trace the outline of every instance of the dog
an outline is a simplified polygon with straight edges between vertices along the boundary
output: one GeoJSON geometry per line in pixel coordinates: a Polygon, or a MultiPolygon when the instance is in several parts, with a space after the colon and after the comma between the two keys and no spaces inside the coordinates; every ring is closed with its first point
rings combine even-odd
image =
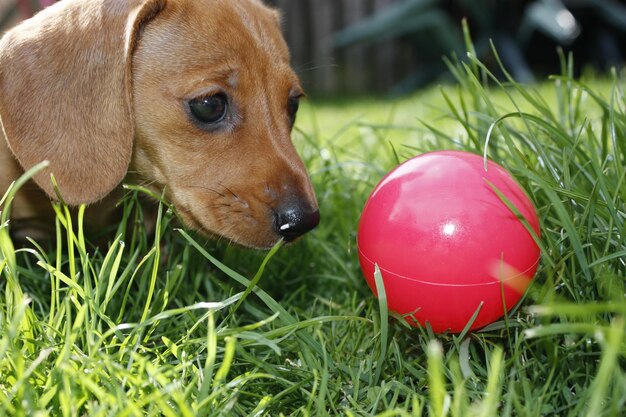
{"type": "Polygon", "coordinates": [[[292,241],[317,226],[320,217],[317,201],[307,172],[291,141],[291,132],[304,90],[290,65],[289,51],[280,30],[280,14],[257,0],[62,0],[8,31],[0,41],[0,117],[4,138],[0,138],[0,198],[19,175],[45,159],[50,164],[19,191],[12,205],[11,233],[24,236],[53,224],[54,214],[50,204],[58,195],[50,178],[53,174],[62,200],[71,206],[88,205],[90,225],[95,229],[113,221],[122,181],[144,185],[159,195],[163,191],[185,225],[209,236],[220,237],[251,248],[269,248],[280,239],[292,241]]]}

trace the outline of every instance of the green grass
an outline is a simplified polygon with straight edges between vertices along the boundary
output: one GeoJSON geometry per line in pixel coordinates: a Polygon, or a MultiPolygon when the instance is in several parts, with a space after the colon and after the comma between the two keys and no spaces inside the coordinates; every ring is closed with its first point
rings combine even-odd
{"type": "MultiPolygon", "coordinates": [[[[322,222],[318,229],[295,244],[260,253],[208,241],[191,232],[180,230],[172,211],[163,205],[154,243],[139,226],[127,230],[121,222],[116,240],[105,250],[93,248],[82,234],[80,223],[67,222],[67,210],[58,206],[57,245],[49,252],[36,247],[14,250],[6,221],[8,197],[0,205],[0,416],[323,416],[623,416],[626,411],[626,305],[624,284],[626,267],[626,113],[622,78],[574,80],[564,59],[563,74],[539,86],[524,86],[511,82],[501,85],[476,61],[451,66],[458,85],[432,89],[399,101],[377,99],[309,103],[303,107],[294,139],[308,164],[321,206],[322,222]],[[513,173],[539,209],[542,253],[538,274],[519,307],[502,320],[481,331],[462,335],[434,335],[427,329],[411,329],[386,313],[383,300],[375,300],[360,274],[355,248],[356,228],[363,203],[378,180],[400,160],[434,149],[459,149],[482,153],[489,127],[496,122],[488,146],[488,155],[513,173]]],[[[137,190],[131,190],[124,202],[126,218],[135,220],[137,190]]]]}

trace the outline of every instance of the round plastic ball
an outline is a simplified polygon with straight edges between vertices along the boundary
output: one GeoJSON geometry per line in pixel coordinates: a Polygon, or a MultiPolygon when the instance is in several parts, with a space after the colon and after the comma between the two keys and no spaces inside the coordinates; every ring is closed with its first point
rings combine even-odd
{"type": "Polygon", "coordinates": [[[519,185],[501,166],[489,160],[485,171],[484,158],[470,153],[457,151],[438,151],[424,154],[409,160],[388,173],[374,189],[364,207],[359,224],[357,242],[359,258],[364,277],[374,294],[378,295],[374,272],[377,264],[381,273],[389,309],[403,316],[410,324],[424,326],[428,323],[435,332],[461,332],[475,315],[470,330],[478,329],[499,319],[517,304],[536,272],[540,251],[532,235],[524,224],[522,218],[527,222],[538,238],[540,231],[535,208],[519,185]],[[506,199],[514,209],[507,206],[506,199]]]}

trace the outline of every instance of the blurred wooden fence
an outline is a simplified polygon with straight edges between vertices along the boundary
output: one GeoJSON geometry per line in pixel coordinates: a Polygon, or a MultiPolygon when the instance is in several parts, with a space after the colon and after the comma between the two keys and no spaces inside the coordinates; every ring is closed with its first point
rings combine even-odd
{"type": "MultiPolygon", "coordinates": [[[[293,64],[301,77],[307,91],[311,94],[323,94],[350,93],[386,90],[406,74],[412,65],[413,54],[409,53],[409,46],[398,42],[388,42],[367,46],[355,46],[341,50],[334,50],[331,44],[333,33],[353,23],[374,12],[401,0],[264,0],[270,4],[283,10],[285,35],[292,51],[293,64]]],[[[24,18],[39,7],[53,2],[55,0],[0,0],[0,15],[4,16],[3,23],[8,26],[20,19],[24,18]]]]}
{"type": "Polygon", "coordinates": [[[413,65],[413,55],[409,51],[410,46],[398,41],[365,46],[357,46],[336,50],[332,49],[332,37],[335,32],[377,11],[401,0],[266,0],[266,2],[275,5],[283,11],[285,36],[291,48],[293,62],[308,91],[315,94],[358,93],[369,91],[384,91],[408,73],[413,65]]]}

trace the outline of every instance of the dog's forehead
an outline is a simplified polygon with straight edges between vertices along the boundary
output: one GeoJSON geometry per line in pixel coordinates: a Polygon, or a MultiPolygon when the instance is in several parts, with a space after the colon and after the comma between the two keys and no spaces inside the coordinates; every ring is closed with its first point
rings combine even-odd
{"type": "Polygon", "coordinates": [[[201,19],[201,23],[196,27],[198,31],[197,35],[204,36],[205,42],[220,39],[220,42],[226,41],[233,47],[252,47],[258,51],[265,51],[275,58],[281,56],[284,60],[289,60],[289,52],[280,29],[280,17],[278,12],[266,6],[258,0],[186,0],[191,6],[190,12],[201,19]]]}
{"type": "Polygon", "coordinates": [[[136,81],[161,78],[169,81],[162,87],[174,96],[185,97],[211,84],[221,84],[234,88],[246,86],[252,91],[257,91],[253,87],[264,83],[274,89],[298,89],[299,81],[290,64],[289,50],[282,35],[278,14],[258,1],[252,0],[168,0],[166,8],[144,29],[133,57],[134,61],[133,72],[136,81]]]}

